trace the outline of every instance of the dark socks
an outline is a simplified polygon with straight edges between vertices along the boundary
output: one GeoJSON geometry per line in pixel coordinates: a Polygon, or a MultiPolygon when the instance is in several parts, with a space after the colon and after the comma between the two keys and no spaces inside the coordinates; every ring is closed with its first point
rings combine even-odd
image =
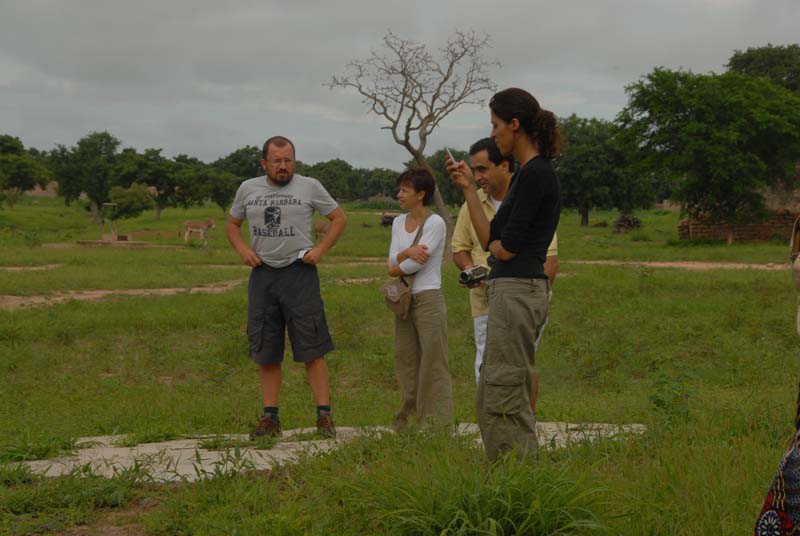
{"type": "Polygon", "coordinates": [[[324,411],[330,414],[331,413],[331,409],[330,405],[318,405],[316,411],[317,418],[319,419],[320,415],[321,412],[324,411]]]}
{"type": "Polygon", "coordinates": [[[269,407],[265,406],[264,409],[264,414],[266,415],[270,415],[270,416],[275,422],[279,422],[279,408],[277,407],[269,407]]]}

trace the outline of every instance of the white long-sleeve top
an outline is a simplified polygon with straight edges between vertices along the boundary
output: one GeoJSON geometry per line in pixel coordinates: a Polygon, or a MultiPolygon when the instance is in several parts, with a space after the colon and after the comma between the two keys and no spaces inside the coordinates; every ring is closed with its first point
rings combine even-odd
{"type": "MultiPolygon", "coordinates": [[[[427,218],[418,244],[427,245],[429,257],[426,263],[420,264],[410,258],[405,260],[398,265],[404,274],[415,274],[411,292],[415,294],[426,290],[437,289],[441,288],[441,267],[446,236],[446,226],[444,221],[438,214],[432,214],[427,218]]],[[[397,257],[400,252],[411,246],[416,236],[418,228],[414,228],[410,233],[405,230],[406,213],[395,218],[393,222],[389,257],[390,261],[394,266],[398,266],[397,257]]]]}

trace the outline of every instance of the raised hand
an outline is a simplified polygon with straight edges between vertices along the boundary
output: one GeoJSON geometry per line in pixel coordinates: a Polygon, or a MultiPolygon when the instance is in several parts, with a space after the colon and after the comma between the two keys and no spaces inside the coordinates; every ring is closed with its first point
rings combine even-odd
{"type": "Polygon", "coordinates": [[[446,167],[448,172],[450,173],[452,182],[463,190],[470,188],[475,182],[475,180],[470,168],[464,161],[454,162],[448,157],[446,157],[446,167]]]}

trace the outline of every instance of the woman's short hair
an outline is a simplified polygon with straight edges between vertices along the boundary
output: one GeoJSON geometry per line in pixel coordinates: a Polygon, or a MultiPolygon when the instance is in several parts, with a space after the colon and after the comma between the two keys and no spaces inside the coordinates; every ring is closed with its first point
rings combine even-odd
{"type": "Polygon", "coordinates": [[[528,92],[519,88],[509,88],[495,94],[490,100],[489,107],[495,115],[507,123],[517,117],[521,127],[531,140],[537,144],[540,153],[548,158],[554,158],[560,153],[562,145],[562,136],[555,115],[551,112],[542,108],[536,99],[528,92]]]}
{"type": "Polygon", "coordinates": [[[432,203],[436,186],[434,178],[428,170],[424,168],[417,167],[411,168],[405,171],[398,176],[396,183],[399,186],[406,184],[410,186],[417,192],[424,192],[423,204],[428,205],[432,203]]]}

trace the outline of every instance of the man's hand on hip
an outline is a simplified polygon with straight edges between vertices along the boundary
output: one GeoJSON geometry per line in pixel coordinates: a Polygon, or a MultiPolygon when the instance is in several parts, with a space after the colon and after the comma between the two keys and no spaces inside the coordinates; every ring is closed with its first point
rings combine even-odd
{"type": "Polygon", "coordinates": [[[252,248],[246,246],[240,250],[237,250],[243,263],[248,266],[252,267],[256,267],[262,264],[261,260],[252,248]]]}
{"type": "Polygon", "coordinates": [[[304,255],[302,259],[304,263],[309,264],[315,265],[319,263],[323,255],[322,251],[319,247],[315,247],[310,250],[304,255]]]}

